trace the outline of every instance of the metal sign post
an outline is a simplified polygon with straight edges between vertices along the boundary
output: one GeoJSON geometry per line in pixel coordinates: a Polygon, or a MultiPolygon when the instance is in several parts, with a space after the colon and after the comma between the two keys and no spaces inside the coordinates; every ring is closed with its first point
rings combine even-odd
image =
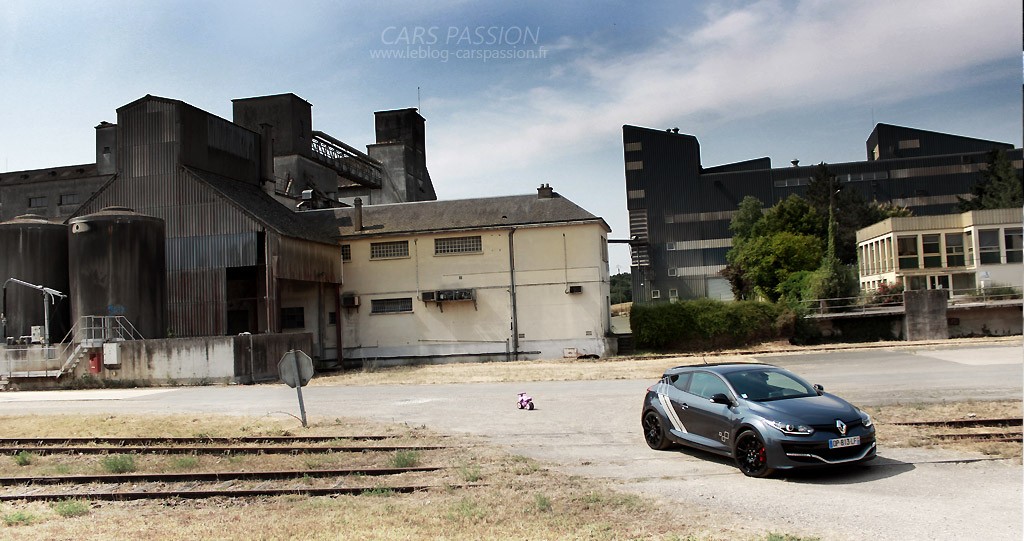
{"type": "Polygon", "coordinates": [[[289,386],[296,389],[300,411],[302,427],[307,427],[307,422],[303,398],[301,388],[310,381],[314,373],[312,359],[306,354],[300,350],[289,350],[278,363],[278,369],[281,380],[289,386]]]}

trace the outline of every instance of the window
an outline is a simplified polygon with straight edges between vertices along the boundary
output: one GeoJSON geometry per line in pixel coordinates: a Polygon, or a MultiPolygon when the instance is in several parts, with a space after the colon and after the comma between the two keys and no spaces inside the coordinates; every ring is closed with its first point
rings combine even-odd
{"type": "Polygon", "coordinates": [[[632,142],[630,143],[624,143],[624,151],[628,152],[633,151],[642,151],[642,142],[632,142]]]}
{"type": "Polygon", "coordinates": [[[678,297],[678,290],[676,289],[670,289],[669,292],[669,298],[672,299],[677,299],[678,297]]]}
{"type": "Polygon", "coordinates": [[[677,268],[673,267],[669,267],[667,270],[667,275],[671,277],[673,277],[677,276],[677,268]]]}
{"type": "Polygon", "coordinates": [[[28,203],[28,208],[40,208],[48,206],[48,200],[46,196],[40,196],[36,197],[30,197],[28,203]]]}
{"type": "Polygon", "coordinates": [[[371,259],[382,259],[408,257],[409,253],[408,241],[395,241],[391,242],[387,242],[371,243],[371,259]]]}
{"type": "Polygon", "coordinates": [[[902,150],[903,149],[911,149],[920,148],[920,143],[919,139],[911,139],[907,140],[900,140],[898,143],[898,148],[902,150]]]}
{"type": "Polygon", "coordinates": [[[282,329],[301,329],[305,328],[304,319],[304,307],[290,307],[281,309],[281,325],[282,329]]]}
{"type": "Polygon", "coordinates": [[[668,242],[666,245],[666,250],[669,251],[675,251],[676,249],[676,244],[673,240],[672,242],[668,242]]]}
{"type": "Polygon", "coordinates": [[[1006,263],[1019,263],[1024,262],[1024,228],[1007,228],[1004,232],[1004,238],[1006,253],[1006,263]]]}
{"type": "Polygon", "coordinates": [[[689,393],[705,398],[710,398],[717,393],[729,394],[728,388],[725,383],[720,378],[713,374],[708,372],[697,372],[693,374],[689,387],[689,393]]]}
{"type": "Polygon", "coordinates": [[[940,234],[928,234],[922,236],[922,251],[924,258],[924,268],[938,268],[942,266],[941,262],[940,241],[940,234]]]}
{"type": "Polygon", "coordinates": [[[897,247],[899,259],[899,269],[911,269],[918,268],[918,255],[917,236],[902,236],[897,238],[897,247]]]}
{"type": "Polygon", "coordinates": [[[70,194],[61,194],[59,198],[59,205],[77,205],[80,201],[79,195],[75,193],[70,194]]]}
{"type": "Polygon", "coordinates": [[[973,235],[972,231],[966,231],[964,234],[964,242],[966,249],[966,254],[965,261],[966,265],[974,265],[974,252],[973,235]]]}
{"type": "Polygon", "coordinates": [[[347,244],[341,244],[341,256],[343,262],[351,261],[351,245],[347,244]]]}
{"type": "Polygon", "coordinates": [[[671,384],[679,390],[685,391],[690,381],[691,374],[687,373],[683,373],[685,374],[673,375],[668,378],[671,384]]]}
{"type": "Polygon", "coordinates": [[[651,293],[651,298],[654,299],[660,299],[660,290],[652,290],[651,293]]]}
{"type": "Polygon", "coordinates": [[[329,312],[328,313],[328,325],[336,325],[337,323],[337,315],[335,311],[331,311],[329,312]]]}
{"type": "Polygon", "coordinates": [[[992,229],[990,230],[981,230],[978,232],[979,252],[979,260],[980,264],[999,264],[1001,260],[1000,256],[999,235],[999,230],[992,229]]]}
{"type": "Polygon", "coordinates": [[[434,240],[435,250],[435,255],[459,254],[472,253],[482,253],[481,236],[469,236],[467,237],[439,238],[434,240]]]}
{"type": "Polygon", "coordinates": [[[948,233],[945,235],[946,249],[946,258],[948,267],[959,267],[965,265],[964,250],[964,242],[962,233],[948,233]]]}
{"type": "Polygon", "coordinates": [[[639,161],[632,161],[626,162],[625,167],[626,171],[639,170],[643,170],[643,160],[639,161]]]}
{"type": "Polygon", "coordinates": [[[609,259],[608,250],[608,245],[607,238],[601,235],[600,240],[600,248],[602,257],[602,261],[607,263],[609,259]]]}
{"type": "Polygon", "coordinates": [[[371,300],[371,314],[386,314],[395,313],[412,312],[412,298],[391,298],[389,299],[375,299],[371,300]]]}
{"type": "Polygon", "coordinates": [[[628,199],[643,199],[645,196],[645,190],[640,189],[638,190],[628,190],[627,195],[628,199]]]}

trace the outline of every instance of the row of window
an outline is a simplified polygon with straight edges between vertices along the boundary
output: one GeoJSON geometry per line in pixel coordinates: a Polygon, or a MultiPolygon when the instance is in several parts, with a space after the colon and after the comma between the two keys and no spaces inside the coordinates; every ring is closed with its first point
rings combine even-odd
{"type": "MultiPolygon", "coordinates": [[[[482,253],[482,245],[481,236],[467,236],[461,237],[438,238],[434,240],[434,255],[469,254],[477,254],[482,253]]],[[[370,244],[370,260],[402,258],[409,257],[409,240],[396,241],[376,242],[370,244]]],[[[351,246],[343,243],[341,250],[343,261],[351,261],[351,246]]]]}
{"type": "MultiPolygon", "coordinates": [[[[900,269],[958,267],[974,264],[972,231],[962,233],[948,233],[944,235],[933,234],[897,236],[898,265],[900,269]],[[941,247],[944,239],[945,250],[941,247]]],[[[1024,263],[1024,233],[1021,228],[1006,228],[1003,232],[1001,245],[999,229],[986,229],[978,230],[978,250],[977,259],[979,264],[1024,263]]]]}
{"type": "MultiPolygon", "coordinates": [[[[49,204],[49,200],[48,196],[36,196],[28,198],[28,208],[46,208],[49,204]]],[[[79,194],[73,193],[71,194],[61,194],[59,197],[59,205],[63,206],[68,205],[76,205],[81,203],[79,194]]]]}

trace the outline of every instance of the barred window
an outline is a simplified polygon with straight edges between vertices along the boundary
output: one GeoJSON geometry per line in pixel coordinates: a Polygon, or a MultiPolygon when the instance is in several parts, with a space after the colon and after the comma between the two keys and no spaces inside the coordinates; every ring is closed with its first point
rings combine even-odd
{"type": "Polygon", "coordinates": [[[80,203],[80,196],[76,193],[72,193],[68,194],[61,194],[59,197],[59,205],[74,205],[80,203]]]}
{"type": "Polygon", "coordinates": [[[464,253],[482,253],[481,236],[470,236],[466,237],[438,238],[434,240],[435,248],[435,255],[455,254],[464,253]]]}
{"type": "Polygon", "coordinates": [[[46,196],[39,196],[35,197],[29,197],[28,206],[30,208],[39,208],[48,206],[48,200],[46,196]]]}
{"type": "Polygon", "coordinates": [[[351,261],[351,246],[347,244],[341,244],[341,253],[342,261],[351,261]]]}
{"type": "Polygon", "coordinates": [[[371,252],[370,259],[380,259],[408,257],[409,253],[408,241],[394,241],[392,242],[387,242],[371,243],[371,252]]]}
{"type": "Polygon", "coordinates": [[[393,313],[412,312],[412,298],[391,298],[389,299],[375,299],[371,300],[371,314],[384,314],[393,313]]]}

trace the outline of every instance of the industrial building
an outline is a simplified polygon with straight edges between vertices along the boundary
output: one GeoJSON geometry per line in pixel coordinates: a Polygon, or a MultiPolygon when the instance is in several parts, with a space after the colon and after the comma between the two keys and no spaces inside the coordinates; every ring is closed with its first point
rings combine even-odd
{"type": "Polygon", "coordinates": [[[288,349],[302,349],[323,364],[361,363],[368,359],[418,360],[502,359],[608,353],[607,224],[544,186],[537,195],[438,202],[426,164],[424,118],[414,109],[375,112],[376,141],[364,152],[312,127],[311,105],[292,93],[234,100],[232,122],[177,100],[148,95],[117,109],[117,121],[96,126],[96,164],[0,174],[0,281],[4,282],[0,380],[92,373],[102,377],[156,381],[255,381],[276,378],[276,361],[288,349]],[[402,256],[391,247],[431,243],[450,246],[428,262],[416,248],[402,256]]]}
{"type": "MultiPolygon", "coordinates": [[[[729,283],[720,273],[726,267],[726,254],[733,244],[729,225],[743,197],[754,196],[768,207],[792,194],[803,194],[815,174],[816,165],[804,166],[795,161],[792,167],[773,168],[768,157],[712,167],[702,166],[698,138],[671,130],[657,130],[627,125],[623,127],[624,168],[632,252],[632,282],[634,302],[654,302],[696,298],[733,299],[729,283]]],[[[844,188],[858,191],[867,201],[877,201],[911,209],[918,217],[954,212],[958,197],[970,197],[971,189],[987,164],[987,153],[993,149],[1004,149],[1018,172],[1024,167],[1024,153],[1010,144],[878,123],[866,141],[867,161],[827,164],[844,188]]]]}

